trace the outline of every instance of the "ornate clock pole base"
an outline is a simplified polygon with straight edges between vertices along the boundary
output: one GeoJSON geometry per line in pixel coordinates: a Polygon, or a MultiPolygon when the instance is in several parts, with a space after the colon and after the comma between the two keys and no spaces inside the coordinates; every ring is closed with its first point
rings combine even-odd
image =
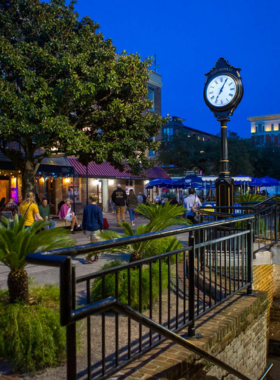
{"type": "MultiPolygon", "coordinates": [[[[225,206],[230,207],[234,205],[234,180],[230,177],[229,166],[228,152],[227,135],[227,122],[229,121],[229,117],[223,118],[218,118],[221,124],[221,161],[220,159],[221,166],[221,170],[219,174],[219,178],[215,181],[216,193],[216,206],[225,206]]],[[[225,209],[221,208],[216,210],[219,212],[233,213],[233,209],[225,209]]]]}

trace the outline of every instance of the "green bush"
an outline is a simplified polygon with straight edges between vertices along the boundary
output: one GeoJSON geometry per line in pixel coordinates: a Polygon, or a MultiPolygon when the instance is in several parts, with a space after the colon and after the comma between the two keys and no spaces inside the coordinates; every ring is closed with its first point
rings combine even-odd
{"type": "MultiPolygon", "coordinates": [[[[165,253],[182,248],[183,246],[177,239],[176,237],[168,237],[157,239],[150,241],[150,243],[143,252],[143,258],[147,258],[165,253]]],[[[176,260],[176,256],[172,254],[171,259],[171,263],[173,264],[176,260]]],[[[180,259],[181,259],[183,255],[183,253],[178,255],[180,259]]],[[[167,262],[168,260],[166,257],[165,261],[167,262]]]]}
{"type": "MultiPolygon", "coordinates": [[[[98,301],[104,298],[111,297],[115,297],[115,274],[110,274],[105,277],[105,293],[103,298],[102,293],[102,279],[101,277],[94,280],[92,287],[92,296],[94,301],[98,301]]],[[[130,285],[131,293],[131,307],[139,311],[139,268],[129,270],[131,279],[130,285]]],[[[143,266],[142,271],[142,309],[144,310],[148,308],[150,304],[150,271],[148,266],[143,266]]],[[[122,303],[128,304],[128,276],[127,269],[119,271],[118,280],[118,298],[122,303]]],[[[152,298],[153,302],[158,299],[159,293],[159,263],[152,263],[152,298]]],[[[168,285],[168,268],[166,263],[162,262],[162,290],[166,289],[168,285]]],[[[127,264],[119,260],[115,260],[109,264],[104,265],[101,270],[103,270],[117,266],[127,264]]]]}
{"type": "Polygon", "coordinates": [[[32,287],[30,293],[33,304],[31,305],[20,303],[8,304],[9,296],[8,291],[0,291],[0,357],[12,360],[14,371],[25,372],[33,371],[53,366],[58,365],[65,355],[66,347],[66,335],[65,328],[60,326],[59,297],[59,287],[52,285],[41,286],[32,287]]]}

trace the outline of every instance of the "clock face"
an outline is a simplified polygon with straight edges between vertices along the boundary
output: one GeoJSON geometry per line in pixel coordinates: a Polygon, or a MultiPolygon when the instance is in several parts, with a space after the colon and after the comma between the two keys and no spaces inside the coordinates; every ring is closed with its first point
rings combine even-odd
{"type": "Polygon", "coordinates": [[[208,85],[206,92],[206,96],[208,101],[212,105],[216,107],[224,107],[231,103],[235,96],[237,90],[235,81],[229,76],[225,75],[219,75],[212,80],[208,85]]]}

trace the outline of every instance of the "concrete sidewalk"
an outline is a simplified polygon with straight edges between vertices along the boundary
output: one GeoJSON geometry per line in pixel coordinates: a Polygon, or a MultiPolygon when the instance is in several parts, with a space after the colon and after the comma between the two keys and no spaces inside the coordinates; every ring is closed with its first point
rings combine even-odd
{"type": "MultiPolygon", "coordinates": [[[[100,271],[103,265],[113,260],[118,259],[129,261],[129,255],[120,253],[121,254],[115,254],[105,253],[98,256],[100,259],[92,264],[87,264],[83,261],[86,255],[80,255],[72,259],[76,267],[76,277],[95,272],[100,271]]],[[[34,277],[34,282],[38,284],[57,284],[59,281],[59,269],[57,268],[34,265],[27,265],[26,269],[29,277],[34,277]]],[[[103,216],[108,219],[109,229],[120,233],[124,233],[123,227],[117,227],[116,214],[104,213],[103,216]]],[[[9,268],[2,263],[0,263],[0,289],[7,289],[7,279],[10,271],[9,268]]],[[[89,239],[84,234],[82,230],[74,234],[73,237],[76,241],[78,245],[82,245],[89,244],[89,239]]],[[[137,226],[141,224],[147,224],[147,221],[144,217],[136,218],[134,230],[136,230],[137,226]]],[[[178,236],[180,241],[185,242],[188,240],[188,233],[178,236]]],[[[126,214],[126,220],[129,222],[128,214],[126,214]]],[[[173,226],[168,229],[177,227],[173,226]]]]}

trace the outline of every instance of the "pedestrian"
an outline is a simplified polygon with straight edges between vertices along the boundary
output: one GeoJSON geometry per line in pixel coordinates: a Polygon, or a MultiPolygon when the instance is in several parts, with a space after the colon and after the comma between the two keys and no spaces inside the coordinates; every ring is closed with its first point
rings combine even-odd
{"type": "Polygon", "coordinates": [[[141,193],[143,200],[143,204],[145,204],[146,206],[147,202],[147,196],[143,193],[141,193]]]}
{"type": "MultiPolygon", "coordinates": [[[[42,201],[42,203],[43,204],[39,205],[39,212],[41,217],[46,221],[50,220],[50,205],[49,207],[47,198],[43,198],[42,201]]],[[[46,230],[51,229],[56,227],[56,222],[52,221],[52,224],[48,226],[46,226],[46,230]]]]}
{"type": "Polygon", "coordinates": [[[120,215],[121,213],[122,221],[123,223],[125,220],[125,204],[127,197],[127,196],[126,192],[122,189],[121,184],[118,184],[117,187],[116,191],[115,189],[112,195],[112,200],[116,207],[116,213],[117,223],[118,227],[121,226],[120,221],[120,215]]]}
{"type": "Polygon", "coordinates": [[[130,218],[130,219],[132,226],[135,226],[135,222],[134,224],[135,218],[135,211],[133,211],[137,208],[138,200],[133,190],[134,189],[131,189],[127,198],[127,206],[130,218]]]}
{"type": "Polygon", "coordinates": [[[10,198],[9,202],[7,203],[5,207],[5,211],[11,211],[14,215],[17,211],[18,213],[18,205],[15,203],[13,198],[10,198]]]}
{"type": "Polygon", "coordinates": [[[0,202],[0,208],[5,208],[6,200],[6,199],[7,198],[3,197],[0,202]]]}
{"type": "Polygon", "coordinates": [[[178,201],[177,201],[176,197],[172,197],[171,202],[170,200],[170,205],[178,205],[178,201]]]}
{"type": "Polygon", "coordinates": [[[201,203],[195,192],[195,189],[191,188],[189,191],[189,193],[188,197],[185,198],[184,202],[184,206],[186,209],[186,218],[192,222],[193,223],[195,223],[194,217],[195,215],[195,208],[197,207],[201,207],[201,203]]]}
{"type": "Polygon", "coordinates": [[[68,198],[64,201],[66,202],[61,206],[59,213],[59,218],[67,221],[71,222],[71,231],[73,235],[75,233],[74,229],[77,227],[79,229],[81,229],[81,225],[78,222],[78,221],[71,208],[71,200],[72,199],[68,198]]]}
{"type": "Polygon", "coordinates": [[[138,203],[143,204],[144,202],[142,192],[139,192],[138,197],[137,196],[138,203]]]}
{"type": "Polygon", "coordinates": [[[28,228],[32,226],[36,219],[37,220],[43,220],[43,219],[40,215],[38,207],[37,203],[36,205],[35,197],[34,193],[30,192],[28,192],[25,199],[21,204],[19,208],[19,215],[21,215],[25,220],[25,228],[28,228]]]}
{"type": "MultiPolygon", "coordinates": [[[[92,203],[86,206],[83,213],[83,217],[82,226],[84,233],[89,238],[91,243],[97,242],[98,240],[96,233],[98,230],[102,231],[104,227],[102,211],[100,207],[97,204],[98,199],[98,195],[92,193],[89,198],[92,203]]],[[[92,254],[89,254],[85,259],[85,263],[90,264],[97,260],[98,260],[98,256],[95,252],[95,260],[92,260],[92,254]]]]}

